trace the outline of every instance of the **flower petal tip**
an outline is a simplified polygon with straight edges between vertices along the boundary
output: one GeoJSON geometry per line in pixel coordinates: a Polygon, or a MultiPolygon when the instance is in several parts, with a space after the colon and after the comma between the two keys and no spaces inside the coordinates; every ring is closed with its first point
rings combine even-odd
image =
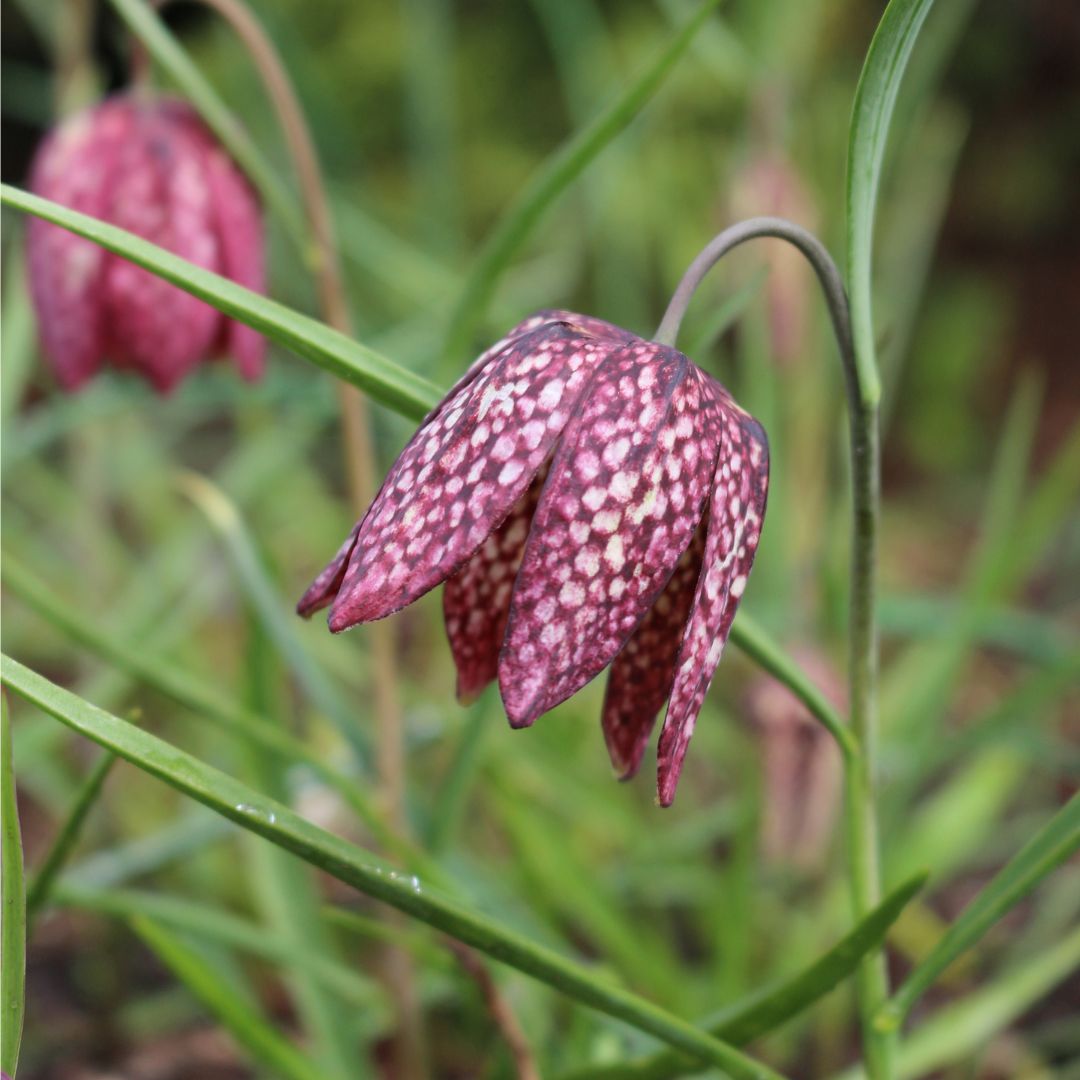
{"type": "Polygon", "coordinates": [[[466,707],[473,705],[481,697],[484,687],[482,686],[463,686],[459,681],[456,691],[456,697],[458,702],[461,706],[466,707]]]}
{"type": "Polygon", "coordinates": [[[341,633],[349,629],[358,624],[360,620],[352,619],[347,611],[339,610],[333,607],[328,616],[328,626],[331,632],[336,634],[341,633]]]}

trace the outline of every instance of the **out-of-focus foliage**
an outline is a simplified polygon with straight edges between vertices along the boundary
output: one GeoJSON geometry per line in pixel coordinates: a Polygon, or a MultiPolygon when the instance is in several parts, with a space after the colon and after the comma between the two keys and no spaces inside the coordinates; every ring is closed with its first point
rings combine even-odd
{"type": "MultiPolygon", "coordinates": [[[[1080,245],[1079,37],[1070,3],[939,3],[913,58],[890,142],[876,243],[875,305],[887,416],[883,551],[883,837],[888,885],[927,867],[931,883],[888,937],[897,976],[929,956],[947,924],[1077,787],[1078,540],[1080,245]]],[[[287,730],[344,774],[361,772],[372,740],[370,644],[366,629],[338,638],[290,616],[291,604],[351,525],[331,379],[278,350],[263,384],[247,388],[223,369],[203,371],[166,401],[114,374],[72,398],[60,396],[39,363],[20,263],[20,221],[5,216],[3,318],[3,545],[77,613],[287,730]],[[226,495],[249,547],[243,564],[184,492],[181,471],[203,473],[226,495]]],[[[731,650],[710,692],[675,808],[655,809],[650,778],[614,785],[597,727],[602,685],[593,686],[525,732],[510,732],[493,691],[467,710],[452,701],[453,676],[434,595],[391,621],[402,658],[411,829],[461,894],[515,929],[593,964],[599,973],[688,1017],[704,1016],[812,962],[850,928],[838,834],[827,832],[811,860],[762,857],[775,728],[753,710],[752,669],[731,650]]],[[[171,1067],[159,1075],[238,1076],[297,1066],[286,1043],[251,1043],[262,1017],[299,1039],[326,1076],[363,1075],[394,1027],[394,1008],[377,976],[387,934],[414,953],[431,1057],[442,1075],[509,1075],[512,1061],[477,988],[428,932],[367,919],[378,909],[294,866],[125,764],[114,767],[30,941],[27,1020],[19,1076],[70,1077],[171,1067]],[[114,899],[138,889],[198,902],[188,923],[114,899]],[[315,917],[323,900],[357,905],[356,934],[315,917]],[[217,1023],[237,1037],[240,1051],[213,1035],[217,1023]],[[230,990],[223,1006],[206,972],[230,990]]],[[[295,79],[327,171],[359,340],[418,374],[445,385],[470,357],[441,358],[444,335],[477,250],[538,167],[621,91],[697,6],[676,0],[356,3],[260,0],[255,4],[295,79]]],[[[685,264],[714,232],[737,216],[784,212],[842,250],[843,166],[852,97],[879,4],[733,0],[717,10],[642,114],[551,208],[497,291],[478,346],[536,307],[566,305],[650,334],[685,264]]],[[[747,608],[785,644],[810,649],[823,670],[843,671],[847,535],[842,392],[826,318],[809,271],[763,244],[724,262],[693,306],[682,341],[706,340],[696,359],[729,385],[771,432],[774,489],[747,608]],[[715,310],[749,281],[753,291],[737,324],[711,335],[715,310]]],[[[1076,1056],[1078,868],[1067,864],[948,970],[916,1008],[900,1062],[903,1075],[1062,1076],[1076,1056]]],[[[138,712],[147,728],[342,834],[377,843],[315,774],[260,755],[69,641],[17,599],[7,597],[4,650],[114,713],[138,712]]],[[[4,179],[16,182],[53,108],[54,33],[68,4],[4,0],[4,179]]],[[[96,757],[51,719],[12,701],[23,836],[31,878],[96,757]]],[[[495,974],[546,1075],[652,1052],[655,1043],[518,975],[495,974]]],[[[180,4],[167,21],[285,180],[289,166],[260,84],[227,28],[180,4]]],[[[751,1050],[790,1076],[830,1076],[857,1056],[852,995],[848,984],[751,1050]]],[[[91,61],[66,80],[66,101],[122,80],[127,41],[116,17],[91,5],[91,61]]],[[[272,219],[271,296],[316,315],[313,284],[286,231],[272,219]]],[[[782,803],[828,822],[837,791],[826,769],[804,769],[782,803]]],[[[380,469],[401,449],[409,423],[375,411],[380,469]]]]}

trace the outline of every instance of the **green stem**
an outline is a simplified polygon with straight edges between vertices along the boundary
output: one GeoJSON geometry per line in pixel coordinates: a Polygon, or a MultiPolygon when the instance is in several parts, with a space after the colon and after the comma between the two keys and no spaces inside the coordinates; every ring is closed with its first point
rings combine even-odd
{"type": "MultiPolygon", "coordinates": [[[[850,418],[854,518],[853,528],[849,687],[851,728],[862,751],[858,759],[845,768],[844,782],[851,896],[856,918],[862,918],[881,898],[881,879],[876,804],[877,696],[876,556],[880,493],[879,407],[862,399],[851,403],[850,418]]],[[[856,982],[867,1070],[870,1080],[887,1080],[894,1075],[895,1036],[876,1027],[874,1020],[890,994],[884,951],[866,956],[858,969],[856,982]]]]}
{"type": "MultiPolygon", "coordinates": [[[[826,248],[810,233],[784,218],[760,217],[738,223],[719,234],[692,262],[675,292],[654,338],[660,343],[674,345],[686,309],[705,275],[725,254],[748,240],[767,237],[783,240],[795,246],[810,262],[822,286],[840,353],[848,406],[853,514],[849,643],[850,726],[840,744],[843,751],[849,886],[855,919],[862,920],[881,899],[875,795],[877,644],[875,616],[876,552],[879,511],[879,424],[873,354],[860,366],[853,337],[851,313],[842,278],[826,248]]],[[[875,1015],[888,999],[888,980],[884,952],[865,956],[858,969],[857,988],[867,1070],[871,1080],[886,1080],[893,1075],[894,1038],[874,1026],[875,1015]]],[[[837,736],[832,726],[820,713],[814,713],[837,736]]]]}

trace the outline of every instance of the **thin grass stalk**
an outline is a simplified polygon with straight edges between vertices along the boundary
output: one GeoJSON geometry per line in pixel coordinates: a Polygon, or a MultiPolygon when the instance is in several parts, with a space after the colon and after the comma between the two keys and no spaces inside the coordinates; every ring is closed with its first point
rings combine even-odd
{"type": "MultiPolygon", "coordinates": [[[[853,335],[851,313],[842,277],[827,250],[811,233],[781,218],[762,217],[741,222],[720,233],[694,260],[676,289],[654,339],[673,346],[688,304],[708,271],[729,251],[751,239],[769,237],[790,242],[810,261],[823,290],[840,353],[848,408],[852,505],[849,649],[850,739],[838,740],[843,752],[849,886],[855,919],[864,919],[881,900],[874,763],[876,759],[876,694],[878,646],[875,616],[877,538],[880,507],[879,413],[876,373],[873,356],[858,358],[853,335]]],[[[883,951],[864,956],[857,971],[857,989],[867,1068],[871,1080],[886,1080],[893,1075],[894,1036],[875,1027],[875,1017],[888,998],[888,980],[883,951]]]]}
{"type": "MultiPolygon", "coordinates": [[[[223,18],[234,30],[257,69],[273,106],[296,175],[311,235],[321,315],[331,327],[351,338],[353,329],[329,203],[315,145],[288,74],[271,39],[244,0],[198,0],[223,18]]],[[[393,629],[382,622],[369,628],[377,740],[377,768],[383,801],[392,829],[402,837],[408,833],[405,805],[405,746],[393,629]]],[[[375,494],[376,478],[374,445],[366,404],[358,389],[340,380],[336,384],[344,445],[344,464],[354,516],[361,515],[375,494]]],[[[389,949],[385,958],[387,980],[398,1006],[401,1027],[395,1054],[403,1077],[420,1077],[426,1073],[422,1016],[413,963],[404,950],[389,949]]]]}

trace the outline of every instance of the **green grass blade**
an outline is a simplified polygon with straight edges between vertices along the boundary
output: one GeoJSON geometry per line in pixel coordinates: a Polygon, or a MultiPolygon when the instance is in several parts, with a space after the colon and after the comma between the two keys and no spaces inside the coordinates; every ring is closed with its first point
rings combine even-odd
{"type": "Polygon", "coordinates": [[[202,513],[223,542],[243,592],[269,638],[310,701],[337,726],[341,733],[355,749],[365,767],[369,765],[371,755],[365,730],[356,724],[357,710],[346,701],[328,675],[313,659],[297,636],[298,623],[291,605],[283,602],[235,503],[213,481],[194,473],[183,473],[180,479],[180,487],[202,513]]]}
{"type": "Polygon", "coordinates": [[[1076,794],[980,892],[948,929],[928,955],[911,973],[879,1016],[878,1023],[883,1030],[896,1029],[918,999],[953,961],[973,945],[1000,919],[1044,879],[1080,848],[1080,794],[1076,794]]]}
{"type": "Polygon", "coordinates": [[[5,206],[40,217],[96,243],[203,300],[229,316],[248,325],[334,375],[354,385],[384,405],[416,420],[425,415],[440,397],[434,385],[322,323],[193,264],[129,232],[5,184],[0,186],[0,198],[5,206]]]}
{"type": "Polygon", "coordinates": [[[730,632],[730,640],[751,659],[785,686],[806,706],[809,711],[831,734],[847,758],[858,752],[856,744],[848,728],[822,692],[794,661],[767,633],[761,625],[744,612],[735,619],[730,632]]]}
{"type": "MultiPolygon", "coordinates": [[[[20,250],[12,250],[5,258],[7,266],[3,291],[3,319],[0,325],[0,354],[4,358],[0,369],[0,415],[4,422],[5,459],[7,448],[7,430],[23,398],[26,386],[33,374],[36,351],[36,334],[28,288],[25,261],[20,250]]],[[[21,239],[21,230],[18,236],[8,238],[13,249],[21,239]]]]}
{"type": "Polygon", "coordinates": [[[217,971],[197,953],[171,932],[150,918],[139,916],[131,920],[131,926],[142,940],[223,1026],[254,1060],[274,1075],[296,1080],[321,1080],[324,1074],[320,1068],[290,1042],[282,1037],[270,1022],[223,983],[217,971]]]}
{"type": "MultiPolygon", "coordinates": [[[[812,1005],[855,971],[861,958],[880,946],[886,934],[908,903],[923,886],[927,875],[919,874],[894,890],[840,941],[813,963],[794,976],[773,987],[768,987],[725,1009],[704,1023],[716,1037],[740,1046],[774,1030],[812,1005]]],[[[664,1051],[634,1061],[573,1072],[565,1080],[592,1078],[596,1080],[665,1080],[700,1068],[678,1053],[664,1051]]]]}
{"type": "Polygon", "coordinates": [[[308,231],[297,200],[280,178],[280,173],[263,155],[241,126],[238,121],[146,0],[110,0],[111,5],[162,68],[167,71],[178,87],[191,102],[290,233],[303,251],[308,251],[308,231]]]}
{"type": "Polygon", "coordinates": [[[84,619],[58,598],[15,557],[5,551],[0,567],[3,584],[57,629],[112,664],[229,733],[272,752],[284,760],[304,764],[345,800],[382,846],[412,868],[429,876],[434,870],[420,852],[397,837],[363,787],[328,766],[301,741],[280,730],[269,727],[257,715],[229,701],[222,691],[164,660],[160,660],[101,629],[97,623],[84,619]]]}
{"type": "MultiPolygon", "coordinates": [[[[244,875],[254,904],[272,936],[317,958],[330,957],[333,946],[330,933],[320,918],[320,902],[310,868],[277,847],[264,843],[256,836],[245,834],[243,848],[248,872],[244,875]]],[[[367,1075],[366,1061],[358,1060],[347,1016],[341,1004],[307,969],[284,967],[283,976],[295,1006],[297,1017],[311,1041],[311,1056],[318,1061],[328,1080],[360,1080],[367,1075]]],[[[283,698],[278,658],[264,632],[257,614],[249,608],[247,619],[249,634],[247,662],[248,704],[269,725],[284,729],[285,719],[280,704],[283,698]]],[[[279,756],[247,743],[244,763],[252,784],[284,802],[289,801],[288,768],[279,756]]]]}
{"type": "Polygon", "coordinates": [[[861,389],[866,405],[876,405],[880,397],[880,380],[877,369],[872,309],[873,236],[875,212],[888,133],[901,81],[917,37],[934,0],[891,0],[873,37],[857,87],[849,134],[846,192],[847,276],[853,334],[861,389]]]}
{"type": "MultiPolygon", "coordinates": [[[[906,1039],[897,1055],[897,1080],[915,1080],[920,1077],[943,1075],[949,1065],[959,1065],[966,1068],[960,1075],[972,1075],[971,1067],[990,1041],[1080,967],[1080,927],[1036,956],[1027,958],[996,978],[991,984],[936,1012],[906,1039]]],[[[864,1073],[856,1068],[842,1074],[837,1080],[863,1080],[864,1073]]]]}
{"type": "Polygon", "coordinates": [[[87,815],[101,793],[105,781],[117,759],[115,754],[107,752],[102,754],[84,781],[74,799],[72,805],[51,846],[42,861],[27,891],[26,916],[29,925],[49,898],[51,890],[57,876],[66,863],[77,841],[87,815]]]}
{"type": "Polygon", "coordinates": [[[646,1000],[610,984],[578,964],[455,903],[432,894],[425,883],[383,871],[367,852],[311,824],[284,806],[148,733],[86,702],[5,655],[2,659],[2,678],[5,685],[43,711],[236,824],[267,839],[354,888],[450,935],[495,959],[554,987],[566,996],[652,1034],[692,1056],[726,1070],[735,1080],[776,1080],[778,1074],[721,1041],[646,1000]]]}
{"type": "Polygon", "coordinates": [[[343,964],[299,946],[274,934],[267,933],[266,928],[246,919],[185,897],[161,895],[138,890],[92,888],[62,880],[56,884],[55,897],[59,904],[129,921],[141,916],[196,938],[216,943],[283,967],[306,972],[350,1006],[366,1009],[378,1006],[382,995],[375,985],[343,964]]]}
{"type": "Polygon", "coordinates": [[[483,317],[499,279],[545,212],[607,144],[619,134],[642,109],[686,50],[718,0],[706,0],[643,73],[591,123],[571,137],[542,165],[485,243],[467,280],[450,322],[444,354],[448,360],[459,361],[470,349],[474,333],[483,317]]]}
{"type": "Polygon", "coordinates": [[[15,784],[9,709],[6,695],[0,695],[0,832],[2,839],[0,898],[0,957],[0,1068],[11,1077],[15,1077],[22,1035],[25,1000],[26,900],[25,894],[23,854],[15,784]]]}

